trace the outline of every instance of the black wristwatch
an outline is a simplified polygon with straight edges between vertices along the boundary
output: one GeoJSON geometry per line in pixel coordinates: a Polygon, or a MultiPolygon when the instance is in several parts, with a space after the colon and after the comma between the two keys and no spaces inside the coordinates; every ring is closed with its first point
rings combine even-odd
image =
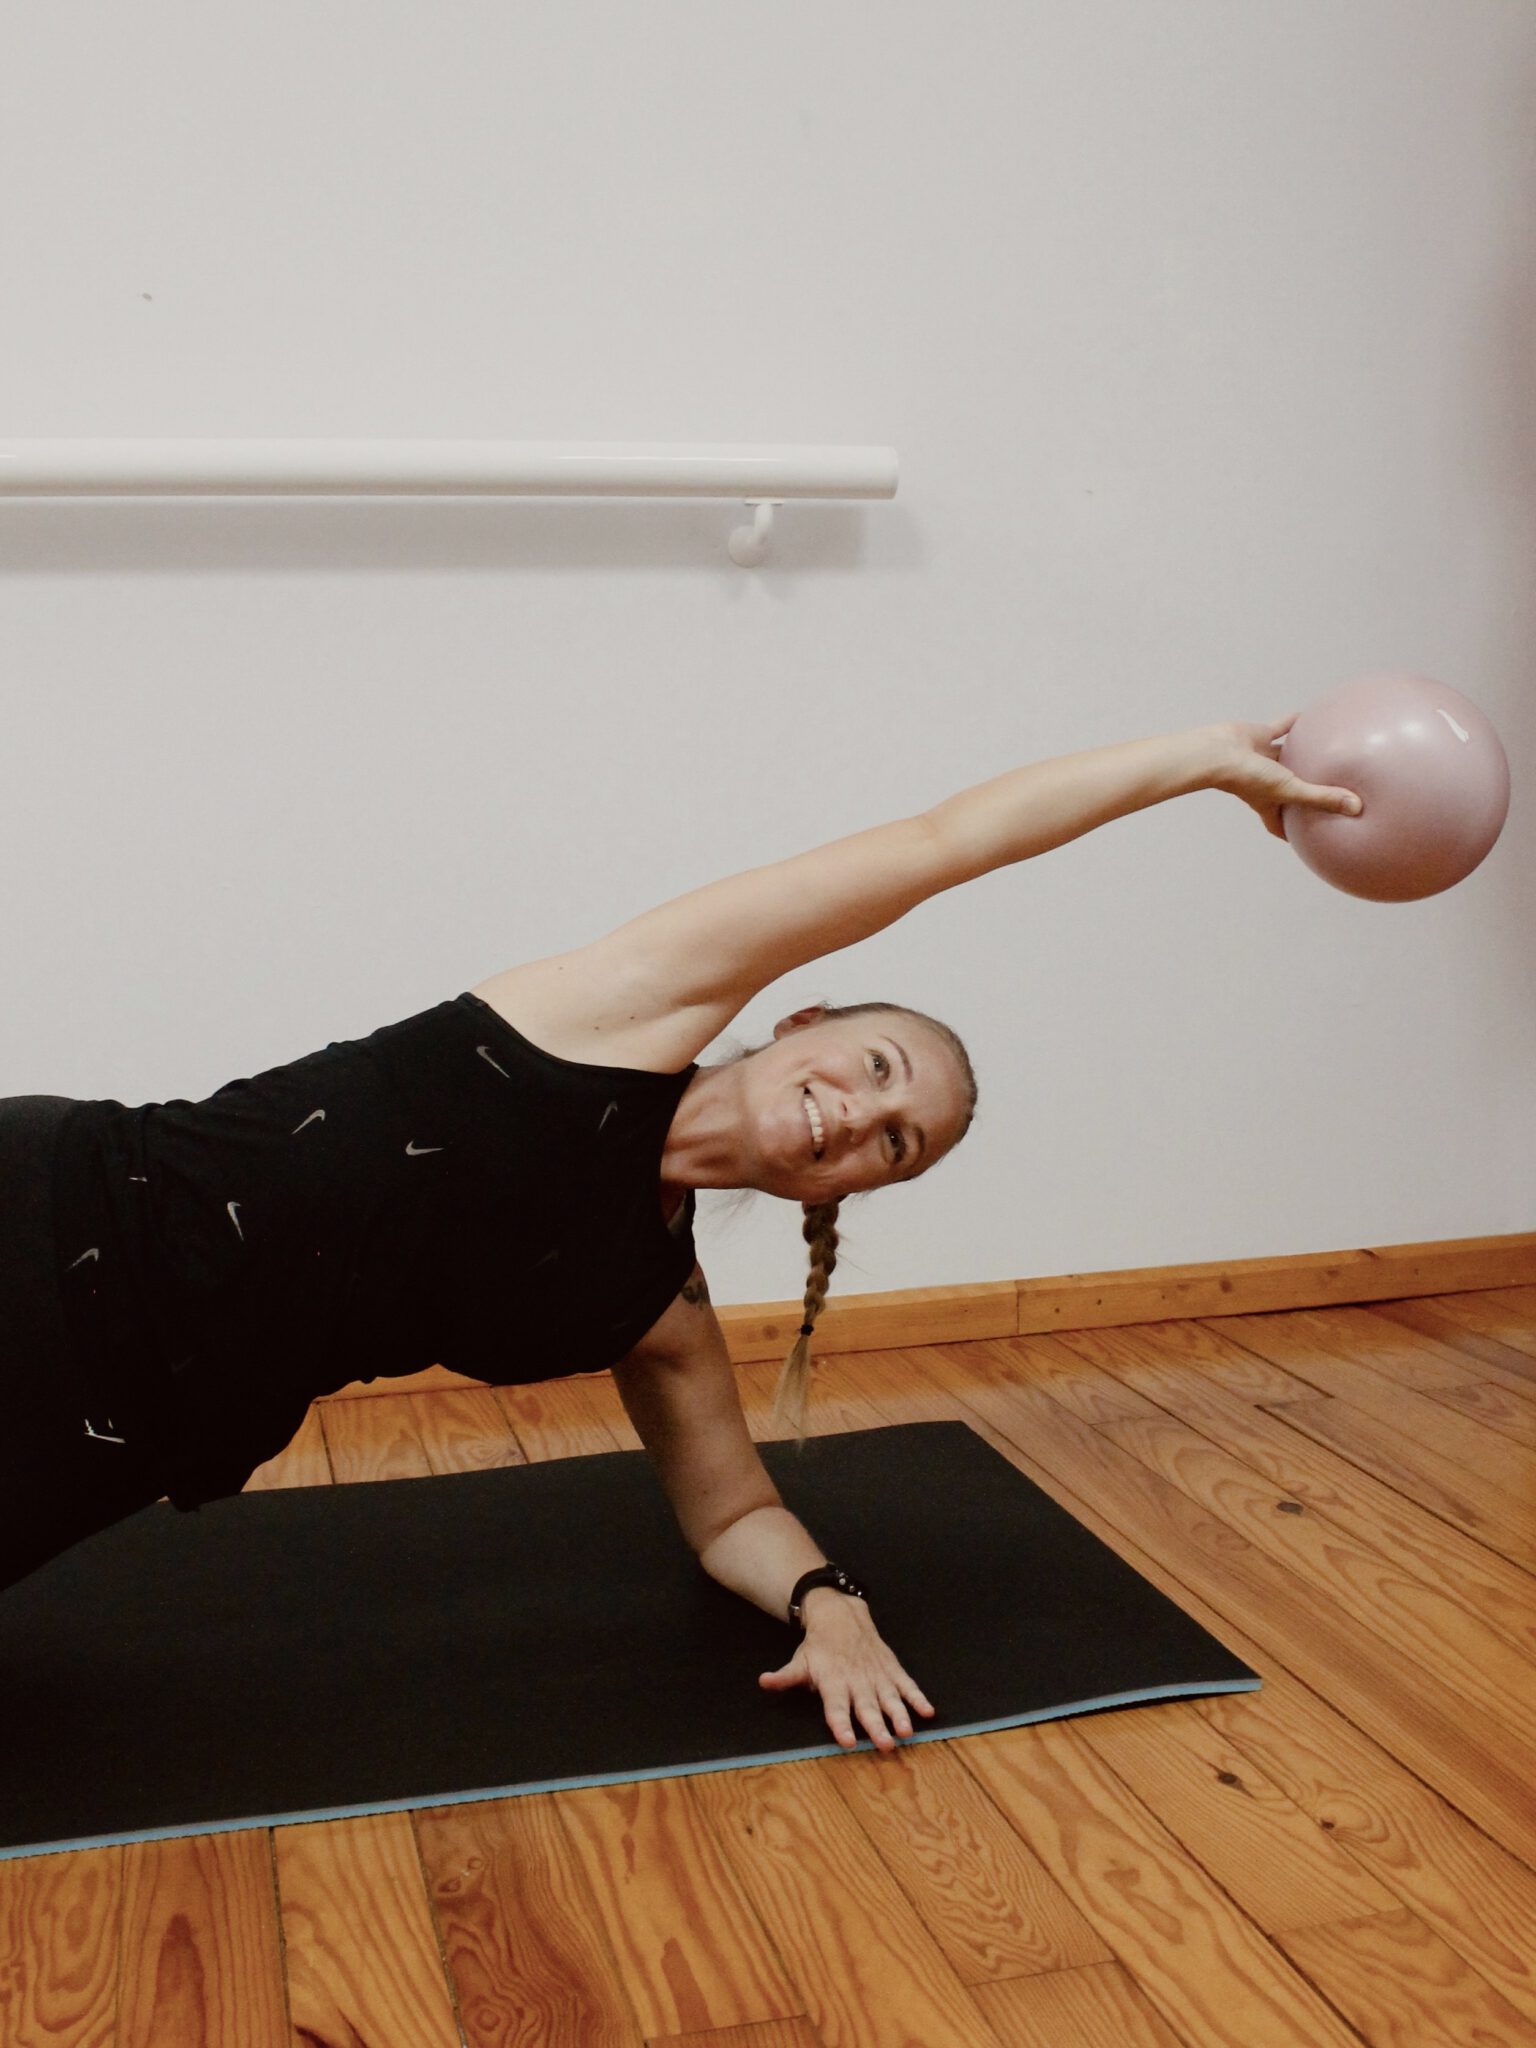
{"type": "Polygon", "coordinates": [[[804,1627],[802,1610],[803,1600],[809,1591],[819,1586],[832,1587],[844,1594],[867,1601],[869,1595],[840,1567],[830,1563],[806,1573],[796,1583],[788,1603],[788,1616],[792,1623],[804,1627]]]}

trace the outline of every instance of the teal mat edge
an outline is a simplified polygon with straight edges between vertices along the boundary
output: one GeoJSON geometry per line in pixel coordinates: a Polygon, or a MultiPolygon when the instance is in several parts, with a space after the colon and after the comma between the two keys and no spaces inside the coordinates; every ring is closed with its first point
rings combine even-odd
{"type": "MultiPolygon", "coordinates": [[[[447,1794],[426,1793],[401,1799],[295,1813],[274,1814],[0,1848],[0,1861],[261,1828],[314,1823],[590,1787],[683,1776],[873,1751],[874,1745],[866,1738],[850,1748],[837,1744],[699,1762],[672,1767],[523,1783],[447,1794]]],[[[949,1740],[1098,1711],[1171,1699],[1222,1695],[1260,1691],[1263,1680],[1257,1678],[1136,1690],[1022,1715],[938,1730],[915,1729],[912,1737],[897,1739],[903,1749],[922,1742],[949,1740]]]]}

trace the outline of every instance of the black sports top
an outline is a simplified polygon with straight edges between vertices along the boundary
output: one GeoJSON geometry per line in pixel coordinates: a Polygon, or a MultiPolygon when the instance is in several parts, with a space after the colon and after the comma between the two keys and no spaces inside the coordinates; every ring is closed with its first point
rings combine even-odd
{"type": "Polygon", "coordinates": [[[694,1268],[692,1194],[669,1226],[660,1206],[660,1161],[670,1121],[696,1067],[670,1074],[569,1062],[535,1046],[469,991],[410,1018],[220,1088],[204,1102],[78,1102],[64,1116],[53,1161],[60,1291],[93,1429],[148,1448],[173,1503],[183,1508],[234,1490],[293,1437],[312,1398],[354,1380],[412,1373],[434,1363],[491,1383],[523,1382],[612,1366],[657,1321],[694,1268]]]}

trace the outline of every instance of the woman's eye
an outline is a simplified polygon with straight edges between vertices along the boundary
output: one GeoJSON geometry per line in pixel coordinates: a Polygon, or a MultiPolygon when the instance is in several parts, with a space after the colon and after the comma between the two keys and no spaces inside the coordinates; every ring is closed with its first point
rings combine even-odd
{"type": "Polygon", "coordinates": [[[888,1135],[892,1144],[893,1158],[898,1164],[904,1156],[905,1146],[900,1132],[894,1127],[888,1127],[888,1135]]]}
{"type": "Polygon", "coordinates": [[[884,1055],[876,1050],[873,1055],[877,1077],[882,1078],[889,1070],[889,1064],[884,1055]]]}

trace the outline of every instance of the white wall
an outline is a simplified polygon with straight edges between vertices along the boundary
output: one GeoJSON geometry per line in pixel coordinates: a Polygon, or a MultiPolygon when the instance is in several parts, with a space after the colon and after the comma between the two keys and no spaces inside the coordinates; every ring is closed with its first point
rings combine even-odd
{"type": "MultiPolygon", "coordinates": [[[[1367,905],[1324,887],[1234,799],[1204,792],[934,902],[868,945],[793,977],[746,1013],[744,1036],[808,998],[895,995],[948,1016],[973,1045],[983,1109],[967,1145],[925,1181],[849,1211],[848,1290],[1262,1255],[1528,1229],[1536,1220],[1531,764],[1536,733],[1536,15],[1524,0],[1044,1],[1025,7],[649,5],[54,4],[9,13],[0,94],[0,433],[881,441],[901,451],[894,506],[788,508],[772,568],[743,573],[725,555],[729,507],[473,503],[0,504],[0,689],[6,745],[0,1093],[184,1096],[422,1008],[516,960],[576,943],[695,883],[920,807],[1012,763],[1217,719],[1278,717],[1368,667],[1440,675],[1490,712],[1512,757],[1516,801],[1500,847],[1464,886],[1418,906],[1367,905]]],[[[764,1197],[702,1238],[718,1299],[777,1298],[799,1289],[798,1214],[764,1197]]]]}

